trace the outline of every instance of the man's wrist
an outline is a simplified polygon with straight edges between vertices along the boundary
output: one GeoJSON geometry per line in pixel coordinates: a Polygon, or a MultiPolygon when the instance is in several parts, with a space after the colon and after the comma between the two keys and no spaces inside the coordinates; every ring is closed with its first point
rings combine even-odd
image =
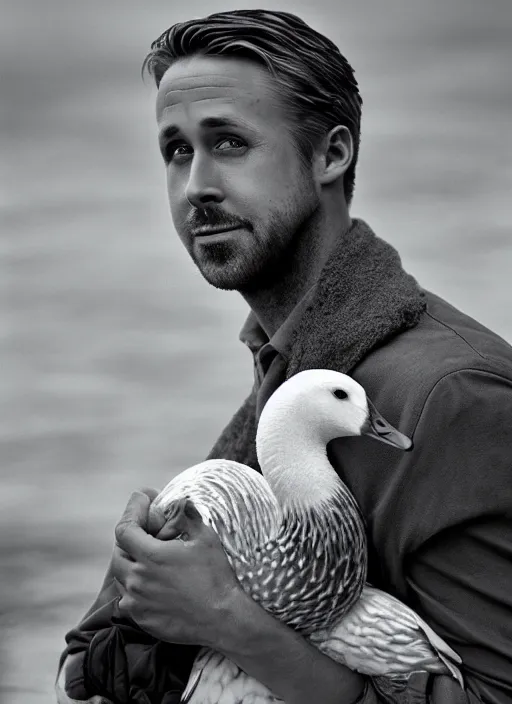
{"type": "Polygon", "coordinates": [[[250,648],[247,648],[247,627],[252,634],[252,627],[256,625],[253,620],[254,615],[259,622],[260,612],[264,610],[249,596],[245,593],[241,587],[236,587],[227,594],[224,603],[219,606],[217,620],[219,625],[215,634],[208,645],[219,652],[226,654],[235,652],[244,653],[250,656],[250,648]]]}

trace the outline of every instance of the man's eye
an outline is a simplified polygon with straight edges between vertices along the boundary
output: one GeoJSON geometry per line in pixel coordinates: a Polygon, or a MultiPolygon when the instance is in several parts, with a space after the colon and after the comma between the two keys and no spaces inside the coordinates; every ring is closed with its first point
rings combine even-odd
{"type": "Polygon", "coordinates": [[[217,147],[222,151],[226,149],[234,149],[245,148],[246,144],[242,140],[235,138],[227,138],[220,141],[217,147]]]}
{"type": "Polygon", "coordinates": [[[174,144],[170,143],[172,144],[167,145],[164,152],[164,156],[167,163],[177,158],[189,155],[191,150],[190,146],[185,144],[174,144]]]}
{"type": "MultiPolygon", "coordinates": [[[[191,155],[193,150],[190,145],[183,143],[178,143],[174,142],[167,145],[164,150],[164,158],[166,163],[183,161],[191,155]]],[[[216,145],[216,149],[220,151],[237,150],[242,150],[246,148],[245,142],[236,138],[224,138],[216,145]]]]}

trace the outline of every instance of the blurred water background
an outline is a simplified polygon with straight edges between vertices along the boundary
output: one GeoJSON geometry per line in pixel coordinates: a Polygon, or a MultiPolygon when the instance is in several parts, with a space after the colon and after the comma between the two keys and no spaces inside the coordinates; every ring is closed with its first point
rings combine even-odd
{"type": "MultiPolygon", "coordinates": [[[[251,359],[236,337],[247,310],[237,294],[214,291],[202,279],[178,243],[167,209],[164,172],[157,150],[153,113],[154,89],[140,80],[140,65],[152,40],[173,22],[234,7],[219,0],[149,0],[143,4],[134,0],[4,0],[0,1],[1,133],[4,155],[1,162],[1,219],[0,449],[2,460],[0,554],[1,697],[10,704],[51,704],[57,660],[65,632],[75,624],[94,598],[110,555],[114,527],[132,490],[143,485],[161,487],[177,470],[202,459],[252,383],[251,359]]],[[[400,250],[407,269],[426,285],[511,340],[512,217],[511,64],[512,3],[507,0],[415,0],[403,1],[282,0],[265,6],[295,12],[336,41],[355,67],[364,99],[363,141],[353,210],[400,250]]],[[[254,3],[240,1],[235,7],[255,7],[254,3]]]]}

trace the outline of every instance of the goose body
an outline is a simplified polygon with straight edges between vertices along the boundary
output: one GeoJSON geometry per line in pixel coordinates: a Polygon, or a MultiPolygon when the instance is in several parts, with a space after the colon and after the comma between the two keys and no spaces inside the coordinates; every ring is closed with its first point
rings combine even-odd
{"type": "MultiPolygon", "coordinates": [[[[410,609],[388,595],[366,585],[366,543],[364,523],[355,500],[327,460],[327,443],[338,437],[367,434],[406,450],[412,443],[387,423],[370,403],[363,388],[349,376],[328,370],[307,370],[292,377],[275,391],[260,415],[256,443],[262,475],[247,466],[227,460],[210,460],[189,468],[174,478],[156,498],[154,504],[167,514],[175,501],[190,498],[204,521],[217,532],[232,567],[244,590],[278,619],[310,638],[313,644],[334,659],[364,673],[394,676],[415,670],[444,671],[460,677],[455,665],[459,657],[410,609]]],[[[200,650],[181,701],[193,704],[262,704],[279,701],[265,687],[241,671],[235,664],[209,649],[200,650]]]]}
{"type": "Polygon", "coordinates": [[[163,508],[184,497],[191,499],[204,521],[217,532],[232,568],[245,591],[264,608],[286,624],[306,634],[328,626],[336,616],[345,613],[358,598],[363,587],[366,570],[366,547],[363,523],[358,509],[351,495],[341,483],[331,497],[326,511],[319,516],[312,511],[299,512],[296,507],[280,505],[265,478],[250,467],[228,460],[209,460],[186,470],[175,478],[154,502],[163,508]],[[332,539],[326,543],[325,537],[328,532],[332,539]]]}
{"type": "Polygon", "coordinates": [[[313,633],[309,639],[318,649],[333,659],[362,674],[395,678],[407,676],[414,671],[426,671],[438,674],[451,674],[463,687],[463,680],[458,667],[461,663],[460,657],[410,608],[392,596],[367,584],[364,587],[360,598],[347,614],[329,628],[313,633]]]}
{"type": "MultiPolygon", "coordinates": [[[[330,628],[313,633],[308,637],[311,643],[330,658],[362,674],[375,677],[386,677],[396,681],[403,681],[413,672],[425,671],[437,674],[451,675],[463,687],[463,680],[459,667],[461,659],[414,611],[390,595],[369,585],[365,585],[360,598],[344,617],[340,619],[330,628]]],[[[182,704],[275,704],[282,701],[273,695],[266,687],[244,672],[224,656],[207,649],[202,649],[194,663],[187,687],[182,698],[182,704]]]]}

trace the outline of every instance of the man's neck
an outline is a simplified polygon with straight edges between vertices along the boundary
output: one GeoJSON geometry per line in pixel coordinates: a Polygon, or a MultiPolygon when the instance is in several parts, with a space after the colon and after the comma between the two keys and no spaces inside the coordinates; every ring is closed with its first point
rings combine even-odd
{"type": "Polygon", "coordinates": [[[259,288],[240,292],[255,314],[269,338],[277,331],[297,304],[318,279],[336,243],[344,232],[350,227],[351,221],[348,211],[344,210],[329,218],[325,216],[321,222],[314,223],[302,233],[295,249],[286,266],[274,280],[259,288]]]}

